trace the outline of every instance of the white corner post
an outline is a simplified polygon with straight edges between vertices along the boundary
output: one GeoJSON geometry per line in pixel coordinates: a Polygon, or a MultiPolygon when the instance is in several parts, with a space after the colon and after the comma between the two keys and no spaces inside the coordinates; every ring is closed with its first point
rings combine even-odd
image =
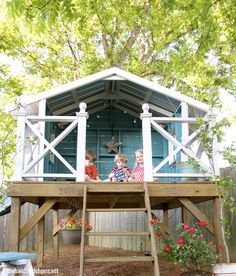
{"type": "MultiPolygon", "coordinates": [[[[39,110],[38,112],[39,116],[46,116],[46,99],[44,99],[39,102],[39,110]]],[[[44,158],[43,158],[39,161],[38,166],[38,172],[39,174],[43,174],[44,172],[44,158]]],[[[41,122],[39,122],[39,129],[40,133],[44,138],[45,136],[45,122],[43,121],[41,122]]],[[[39,142],[38,149],[38,156],[44,149],[44,145],[43,141],[40,140],[39,142]]],[[[43,181],[43,178],[39,178],[38,181],[43,181]]]]}
{"type": "Polygon", "coordinates": [[[153,114],[149,113],[149,106],[148,104],[144,104],[142,105],[143,113],[141,113],[140,117],[142,121],[142,134],[143,146],[143,150],[144,156],[143,154],[144,160],[144,181],[153,181],[152,162],[152,148],[151,129],[151,119],[152,115],[153,114]]]}
{"type": "Polygon", "coordinates": [[[22,104],[17,115],[17,128],[16,147],[15,157],[14,170],[14,174],[12,178],[12,179],[16,181],[20,181],[22,180],[23,168],[24,168],[25,156],[24,149],[25,151],[25,136],[26,122],[26,118],[27,114],[25,106],[22,104]]]}
{"type": "Polygon", "coordinates": [[[76,177],[76,181],[80,182],[84,182],[85,178],[85,158],[86,138],[86,134],[87,124],[88,114],[86,111],[87,106],[86,103],[81,102],[79,106],[80,110],[80,111],[75,114],[78,118],[77,138],[77,145],[76,164],[76,169],[77,173],[76,177]]]}
{"type": "MultiPolygon", "coordinates": [[[[184,141],[189,135],[189,124],[187,123],[182,123],[182,135],[181,139],[182,145],[184,141]]],[[[183,119],[187,119],[189,117],[188,114],[188,104],[185,102],[181,102],[181,116],[183,119]]],[[[188,158],[185,154],[181,152],[181,161],[186,162],[188,158]]]]}

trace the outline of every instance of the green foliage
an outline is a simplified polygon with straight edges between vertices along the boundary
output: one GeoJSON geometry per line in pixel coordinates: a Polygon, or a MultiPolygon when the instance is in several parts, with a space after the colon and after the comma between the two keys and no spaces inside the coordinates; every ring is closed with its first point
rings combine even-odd
{"type": "Polygon", "coordinates": [[[219,98],[219,88],[226,88],[229,92],[234,93],[235,87],[233,81],[235,74],[235,53],[233,46],[235,39],[235,27],[236,9],[234,0],[220,1],[201,0],[195,1],[151,1],[112,1],[56,0],[52,1],[44,0],[16,0],[8,1],[4,0],[2,5],[8,13],[4,13],[1,24],[2,36],[0,40],[7,54],[17,56],[22,62],[28,73],[32,75],[38,74],[43,78],[48,77],[52,82],[52,86],[56,83],[63,83],[101,70],[113,66],[121,67],[141,76],[156,80],[167,87],[175,87],[183,93],[212,105],[220,105],[219,98]]]}
{"type": "Polygon", "coordinates": [[[176,230],[178,234],[178,238],[177,241],[172,240],[165,232],[162,227],[161,221],[157,220],[155,221],[151,220],[155,231],[158,238],[162,243],[163,248],[161,254],[166,258],[181,266],[184,271],[194,271],[200,273],[207,269],[211,269],[211,265],[216,263],[218,255],[217,248],[220,249],[220,245],[218,247],[211,242],[206,242],[203,233],[203,229],[206,225],[206,221],[200,221],[199,223],[195,223],[191,228],[189,225],[182,224],[176,225],[176,230]]]}
{"type": "Polygon", "coordinates": [[[222,152],[225,159],[230,163],[231,167],[235,167],[236,165],[236,149],[235,145],[232,145],[227,147],[222,151],[224,152],[222,152]]]}
{"type": "MultiPolygon", "coordinates": [[[[216,155],[220,153],[223,154],[224,158],[229,162],[231,167],[235,167],[236,163],[236,153],[235,148],[233,145],[224,148],[221,152],[217,149],[214,146],[215,141],[222,142],[224,137],[224,133],[223,128],[230,126],[234,119],[235,118],[224,118],[220,120],[216,120],[215,116],[207,118],[199,119],[196,127],[199,127],[200,131],[199,139],[203,144],[207,154],[211,167],[213,171],[213,177],[212,179],[215,183],[219,193],[220,197],[222,212],[221,210],[221,215],[222,233],[225,247],[227,246],[227,242],[224,238],[230,239],[232,230],[231,228],[236,211],[236,202],[234,196],[233,197],[236,187],[236,183],[233,181],[232,176],[218,176],[215,167],[214,159],[216,155]],[[229,210],[229,215],[225,215],[225,210],[229,210]]],[[[226,257],[229,259],[229,256],[226,257]]]]}
{"type": "Polygon", "coordinates": [[[11,175],[12,171],[13,157],[14,159],[13,153],[15,150],[15,132],[12,130],[15,129],[15,122],[11,116],[7,114],[0,110],[0,119],[1,117],[0,124],[0,130],[1,128],[0,135],[0,175],[3,175],[4,177],[8,177],[11,175]]]}

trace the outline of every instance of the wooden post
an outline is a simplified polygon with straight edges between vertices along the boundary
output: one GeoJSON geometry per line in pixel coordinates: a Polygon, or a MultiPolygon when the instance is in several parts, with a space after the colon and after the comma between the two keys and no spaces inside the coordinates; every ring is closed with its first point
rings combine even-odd
{"type": "Polygon", "coordinates": [[[84,262],[85,244],[85,220],[86,216],[87,200],[87,186],[84,186],[83,201],[82,219],[83,220],[82,225],[81,237],[80,254],[80,271],[79,275],[82,276],[84,275],[84,262]]]}
{"type": "Polygon", "coordinates": [[[14,174],[12,178],[13,180],[20,181],[22,180],[22,176],[24,165],[24,158],[25,138],[25,129],[26,115],[27,115],[25,107],[22,104],[17,115],[18,118],[17,123],[17,129],[16,148],[16,152],[14,168],[14,174]]]}
{"type": "Polygon", "coordinates": [[[163,213],[163,224],[166,232],[167,231],[169,234],[169,221],[168,208],[168,204],[164,204],[162,205],[163,213]]]}
{"type": "MultiPolygon", "coordinates": [[[[183,143],[185,139],[189,136],[189,124],[187,123],[182,123],[182,133],[181,142],[183,143]]],[[[181,117],[184,119],[188,118],[188,106],[186,102],[181,102],[181,117]]],[[[187,161],[188,157],[183,153],[181,151],[181,160],[183,161],[187,161]]]]}
{"type": "MultiPolygon", "coordinates": [[[[42,267],[43,266],[44,248],[44,236],[45,220],[45,216],[44,216],[39,220],[38,224],[38,228],[37,245],[37,265],[38,267],[42,267]]],[[[42,205],[43,202],[41,201],[40,205],[42,205]]]]}
{"type": "Polygon", "coordinates": [[[187,208],[183,206],[182,209],[182,221],[184,224],[189,225],[190,221],[189,223],[189,212],[187,208]]]}
{"type": "Polygon", "coordinates": [[[143,112],[140,117],[142,121],[142,135],[143,145],[143,149],[144,157],[143,155],[144,163],[144,181],[153,181],[152,156],[152,148],[151,129],[151,120],[152,114],[148,112],[149,108],[149,105],[147,104],[143,104],[142,106],[143,112]]]}
{"type": "Polygon", "coordinates": [[[19,251],[20,239],[20,228],[21,202],[19,197],[12,197],[11,202],[11,214],[10,233],[10,251],[19,251]]]}
{"type": "Polygon", "coordinates": [[[87,123],[88,113],[85,111],[87,107],[86,103],[80,103],[79,108],[80,106],[80,112],[77,112],[76,115],[78,118],[78,126],[77,131],[78,129],[77,138],[77,147],[76,164],[76,168],[77,172],[76,181],[84,181],[85,179],[85,157],[86,137],[86,133],[87,123]]]}
{"type": "Polygon", "coordinates": [[[217,197],[213,199],[213,219],[214,231],[216,239],[216,243],[222,246],[222,254],[219,255],[219,262],[227,262],[226,251],[224,247],[223,236],[222,229],[223,225],[221,225],[221,219],[220,221],[221,216],[220,211],[221,213],[221,203],[219,198],[217,197]]]}
{"type": "MultiPolygon", "coordinates": [[[[53,237],[53,241],[54,257],[55,259],[59,259],[59,232],[57,232],[53,237]]],[[[53,209],[53,225],[55,228],[58,224],[59,220],[59,212],[57,204],[56,205],[53,209]]]]}
{"type": "Polygon", "coordinates": [[[168,214],[168,210],[166,209],[164,210],[163,211],[163,220],[164,226],[166,231],[169,232],[169,226],[168,219],[169,221],[168,214]]]}

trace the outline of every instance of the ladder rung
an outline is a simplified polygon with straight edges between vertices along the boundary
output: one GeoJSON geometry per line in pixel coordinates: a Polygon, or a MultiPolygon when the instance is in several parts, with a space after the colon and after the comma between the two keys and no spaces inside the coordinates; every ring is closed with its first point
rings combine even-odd
{"type": "Polygon", "coordinates": [[[148,236],[151,234],[148,232],[85,232],[86,236],[148,236]]]}
{"type": "Polygon", "coordinates": [[[97,209],[86,209],[87,212],[136,212],[147,211],[147,209],[145,208],[115,208],[111,209],[107,208],[99,208],[101,209],[95,208],[97,209]]]}
{"type": "Polygon", "coordinates": [[[123,256],[119,257],[104,257],[86,258],[85,261],[86,263],[99,262],[144,262],[153,261],[153,257],[151,256],[123,256]]]}

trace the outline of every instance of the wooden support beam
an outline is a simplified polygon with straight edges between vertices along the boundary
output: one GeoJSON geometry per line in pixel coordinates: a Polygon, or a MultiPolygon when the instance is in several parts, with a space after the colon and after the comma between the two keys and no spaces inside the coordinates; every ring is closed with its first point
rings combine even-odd
{"type": "MultiPolygon", "coordinates": [[[[54,259],[59,259],[59,239],[58,230],[55,235],[53,231],[53,247],[54,255],[54,259]]],[[[56,205],[53,209],[53,230],[58,226],[59,220],[59,212],[57,204],[56,205]]]]}
{"type": "Polygon", "coordinates": [[[40,220],[42,218],[43,218],[50,208],[52,208],[54,204],[55,204],[57,200],[55,199],[49,199],[45,201],[45,202],[39,209],[29,220],[22,228],[20,232],[20,240],[22,240],[29,232],[40,220]]]}
{"type": "Polygon", "coordinates": [[[20,228],[21,202],[19,197],[13,197],[11,200],[11,213],[10,232],[10,250],[13,251],[19,251],[20,240],[19,238],[20,228]]]}
{"type": "Polygon", "coordinates": [[[187,208],[183,206],[182,209],[182,222],[187,225],[189,225],[189,212],[187,208]]]}
{"type": "MultiPolygon", "coordinates": [[[[85,184],[88,188],[88,192],[95,193],[115,193],[117,197],[117,193],[131,193],[140,192],[143,190],[142,183],[112,183],[106,184],[102,182],[97,184],[86,183],[82,182],[76,182],[72,183],[68,182],[46,182],[42,183],[20,182],[10,182],[8,185],[7,194],[8,196],[17,197],[17,196],[24,197],[75,197],[83,197],[83,188],[85,184]]],[[[159,197],[157,198],[167,197],[218,197],[218,192],[216,186],[211,183],[198,182],[192,183],[180,183],[176,182],[172,183],[157,183],[149,182],[148,187],[149,197],[159,197]]]]}
{"type": "MultiPolygon", "coordinates": [[[[38,221],[38,226],[37,243],[37,265],[38,267],[42,267],[43,266],[44,248],[44,240],[45,232],[44,234],[45,224],[45,216],[41,216],[43,217],[38,221]]],[[[41,200],[41,204],[39,205],[43,205],[41,200]]]]}
{"type": "Polygon", "coordinates": [[[191,212],[199,221],[203,221],[203,219],[206,223],[206,228],[214,235],[215,235],[214,228],[212,224],[206,216],[206,215],[202,213],[202,211],[198,208],[197,208],[195,204],[192,203],[189,199],[185,198],[178,198],[178,199],[183,205],[183,206],[187,208],[189,212],[191,212]]]}

